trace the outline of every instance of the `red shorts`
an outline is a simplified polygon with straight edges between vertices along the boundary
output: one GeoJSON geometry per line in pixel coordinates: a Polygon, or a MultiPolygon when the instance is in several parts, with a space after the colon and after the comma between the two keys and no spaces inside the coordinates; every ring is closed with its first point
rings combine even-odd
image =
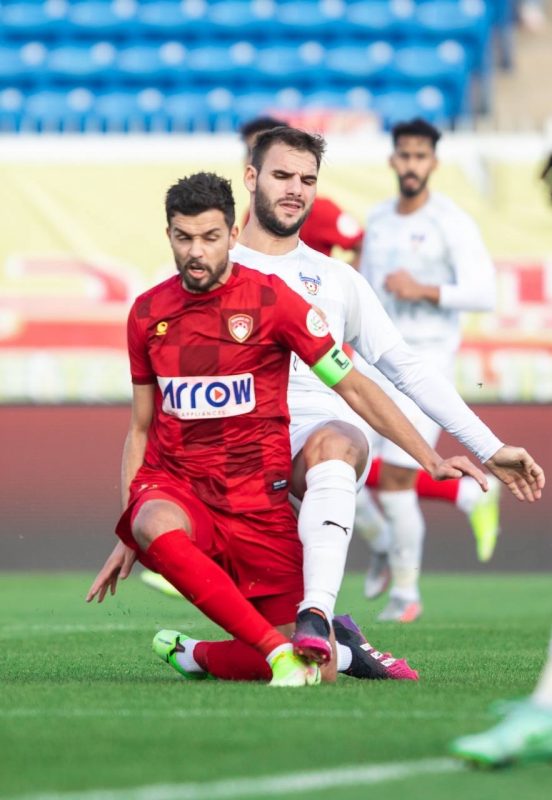
{"type": "Polygon", "coordinates": [[[120,538],[137,552],[142,563],[147,567],[147,556],[140,551],[132,535],[132,524],[141,507],[149,500],[162,499],[175,503],[185,512],[191,522],[191,539],[207,555],[219,564],[233,579],[244,596],[250,599],[262,614],[275,626],[294,621],[298,604],[303,599],[302,546],[298,537],[296,519],[291,506],[287,501],[268,510],[244,513],[237,515],[219,511],[198,499],[188,481],[179,480],[164,471],[141,467],[131,485],[129,505],[117,524],[116,531],[120,538]]]}

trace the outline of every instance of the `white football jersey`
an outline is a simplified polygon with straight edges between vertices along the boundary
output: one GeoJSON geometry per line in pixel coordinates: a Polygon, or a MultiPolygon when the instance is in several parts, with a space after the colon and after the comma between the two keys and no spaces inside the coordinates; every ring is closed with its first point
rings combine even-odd
{"type": "Polygon", "coordinates": [[[460,341],[460,311],[488,311],[494,308],[496,291],[494,266],[473,220],[450,199],[440,194],[431,194],[428,201],[416,212],[409,214],[398,214],[396,208],[396,199],[389,200],[375,207],[368,215],[361,259],[360,271],[371,285],[387,312],[409,344],[426,349],[434,345],[440,349],[456,350],[460,341]],[[384,288],[386,275],[400,269],[408,271],[418,283],[441,286],[439,303],[402,301],[384,288]]]}
{"type": "MultiPolygon", "coordinates": [[[[266,274],[276,274],[309,303],[322,310],[334,339],[339,346],[346,342],[351,344],[369,364],[375,363],[382,355],[401,341],[401,336],[382,308],[373,291],[366,281],[348,264],[321,254],[300,241],[295,249],[283,255],[266,255],[237,243],[230,253],[230,257],[233,261],[266,274]]],[[[293,414],[295,406],[304,407],[309,404],[319,408],[323,402],[326,408],[335,408],[339,400],[335,392],[323,384],[303,361],[293,354],[291,364],[289,391],[288,395],[290,408],[293,414]],[[316,392],[320,397],[315,401],[307,396],[306,392],[316,392]]]]}
{"type": "MultiPolygon", "coordinates": [[[[276,274],[311,304],[323,312],[331,332],[337,344],[349,343],[371,365],[376,363],[393,382],[410,397],[433,419],[449,431],[484,461],[498,449],[500,442],[463,402],[449,382],[436,370],[427,368],[405,344],[400,333],[387,314],[367,281],[348,264],[321,254],[300,241],[295,249],[283,255],[266,255],[237,243],[230,253],[230,260],[267,274],[276,274]]],[[[347,405],[337,393],[323,384],[296,354],[292,354],[288,392],[288,400],[293,426],[309,419],[339,418],[351,422],[366,432],[366,425],[347,405]]]]}

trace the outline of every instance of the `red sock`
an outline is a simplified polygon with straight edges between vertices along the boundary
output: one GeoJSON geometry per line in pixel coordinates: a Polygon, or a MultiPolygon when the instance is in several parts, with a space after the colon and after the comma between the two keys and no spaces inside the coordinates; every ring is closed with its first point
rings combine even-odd
{"type": "Polygon", "coordinates": [[[159,573],[173,584],[178,590],[183,595],[213,621],[233,636],[256,649],[265,656],[278,646],[290,641],[265,620],[241,593],[230,577],[212,560],[207,556],[189,539],[184,530],[178,529],[166,532],[153,541],[146,551],[147,559],[159,573]]]}
{"type": "Polygon", "coordinates": [[[367,487],[377,488],[379,484],[380,472],[382,460],[378,458],[372,461],[369,473],[366,482],[367,487]]]}
{"type": "Polygon", "coordinates": [[[202,641],[195,646],[193,653],[194,658],[201,668],[218,678],[224,680],[244,681],[263,680],[270,680],[272,673],[270,667],[261,654],[251,647],[237,640],[212,642],[202,641]]]}
{"type": "Polygon", "coordinates": [[[442,481],[438,481],[431,477],[427,472],[420,470],[417,475],[416,488],[417,493],[420,498],[445,500],[446,501],[455,504],[458,495],[460,483],[460,479],[450,479],[442,481]]]}

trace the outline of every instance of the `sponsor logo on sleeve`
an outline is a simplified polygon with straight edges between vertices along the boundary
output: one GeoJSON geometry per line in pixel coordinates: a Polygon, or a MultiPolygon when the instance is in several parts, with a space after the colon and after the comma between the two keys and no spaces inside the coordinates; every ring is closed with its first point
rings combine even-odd
{"type": "Polygon", "coordinates": [[[307,314],[306,321],[308,331],[315,337],[323,338],[330,332],[327,324],[318,311],[313,308],[310,308],[307,314]]]}
{"type": "Polygon", "coordinates": [[[157,324],[156,329],[156,334],[157,336],[161,336],[166,334],[168,329],[168,323],[165,321],[161,321],[157,324]]]}
{"type": "Polygon", "coordinates": [[[253,318],[246,314],[235,314],[228,319],[228,328],[231,335],[237,342],[242,343],[249,337],[253,329],[253,318]]]}
{"type": "Polygon", "coordinates": [[[256,405],[254,378],[250,372],[238,375],[220,376],[158,377],[158,383],[162,393],[162,409],[165,413],[183,420],[192,419],[231,417],[249,413],[255,409],[256,405]]]}
{"type": "Polygon", "coordinates": [[[319,276],[311,277],[305,275],[301,272],[299,272],[299,277],[305,288],[307,292],[311,295],[317,295],[321,284],[321,280],[319,276]]]}

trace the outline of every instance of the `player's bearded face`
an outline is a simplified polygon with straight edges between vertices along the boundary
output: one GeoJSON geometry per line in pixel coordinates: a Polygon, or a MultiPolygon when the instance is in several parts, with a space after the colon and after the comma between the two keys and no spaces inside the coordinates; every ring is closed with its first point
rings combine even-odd
{"type": "Polygon", "coordinates": [[[316,194],[318,167],[315,156],[309,152],[295,149],[282,142],[277,142],[268,149],[264,157],[262,165],[258,171],[246,169],[246,185],[254,194],[254,211],[261,228],[278,237],[288,237],[297,233],[309,214],[316,194]]]}
{"type": "Polygon", "coordinates": [[[311,211],[312,201],[308,206],[304,199],[292,193],[287,193],[275,200],[257,183],[254,203],[255,213],[260,224],[263,228],[278,237],[285,237],[293,235],[298,232],[311,211]],[[285,214],[284,209],[296,212],[295,218],[290,218],[289,213],[285,214]]]}
{"type": "Polygon", "coordinates": [[[238,229],[229,230],[221,210],[210,210],[194,216],[174,215],[167,230],[177,269],[182,279],[183,286],[189,291],[197,293],[210,291],[225,283],[232,272],[228,254],[229,249],[234,245],[238,229]]]}
{"type": "Polygon", "coordinates": [[[433,148],[430,140],[420,137],[408,137],[400,137],[391,160],[391,164],[397,175],[400,194],[406,198],[414,198],[425,191],[430,176],[437,164],[433,148]]]}
{"type": "Polygon", "coordinates": [[[223,283],[223,279],[228,267],[228,258],[227,256],[221,261],[215,264],[208,264],[204,259],[190,258],[182,260],[175,255],[175,262],[183,283],[186,289],[191,292],[207,292],[223,283]]]}

